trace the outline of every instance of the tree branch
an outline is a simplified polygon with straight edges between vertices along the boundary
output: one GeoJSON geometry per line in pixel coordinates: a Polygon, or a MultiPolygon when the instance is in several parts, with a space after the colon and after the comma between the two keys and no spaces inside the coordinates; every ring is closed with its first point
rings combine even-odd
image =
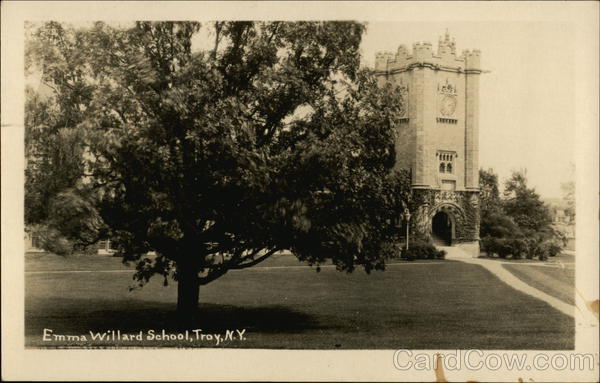
{"type": "MultiPolygon", "coordinates": [[[[246,263],[236,265],[231,267],[231,269],[241,269],[253,266],[265,260],[271,256],[277,251],[280,250],[276,248],[269,251],[263,255],[258,258],[246,263]]],[[[239,261],[242,262],[250,258],[250,256],[248,256],[239,261]]]]}
{"type": "Polygon", "coordinates": [[[211,56],[213,60],[215,60],[217,56],[218,48],[220,42],[221,36],[220,34],[224,24],[224,22],[220,22],[219,21],[215,22],[215,35],[216,33],[214,47],[211,56]]]}
{"type": "Polygon", "coordinates": [[[256,251],[251,254],[244,257],[240,258],[234,255],[229,261],[224,264],[219,265],[215,268],[211,269],[208,274],[204,277],[199,278],[199,284],[204,285],[209,283],[217,279],[225,274],[230,270],[242,269],[253,266],[265,260],[274,254],[274,253],[280,249],[273,249],[258,258],[242,264],[238,262],[243,262],[250,259],[257,254],[259,250],[256,251]]]}
{"type": "Polygon", "coordinates": [[[52,86],[49,82],[42,80],[41,82],[46,86],[52,89],[57,96],[61,94],[56,87],[52,86]]]}
{"type": "Polygon", "coordinates": [[[281,22],[274,22],[275,26],[275,27],[271,34],[268,38],[268,43],[270,44],[273,38],[277,33],[281,24],[281,22]]]}
{"type": "Polygon", "coordinates": [[[199,285],[205,285],[217,279],[223,275],[226,274],[229,269],[228,268],[224,268],[210,273],[207,276],[199,278],[199,285]]]}

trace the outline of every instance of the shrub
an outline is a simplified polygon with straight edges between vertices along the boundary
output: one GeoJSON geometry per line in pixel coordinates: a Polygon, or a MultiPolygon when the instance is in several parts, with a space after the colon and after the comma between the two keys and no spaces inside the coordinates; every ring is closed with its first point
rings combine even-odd
{"type": "Polygon", "coordinates": [[[36,225],[31,228],[31,232],[38,236],[40,240],[41,246],[44,250],[55,254],[64,256],[69,255],[73,253],[73,243],[69,240],[60,234],[56,229],[52,228],[42,225],[36,225]]]}
{"type": "Polygon", "coordinates": [[[403,256],[403,244],[399,242],[393,242],[391,243],[385,243],[382,247],[382,252],[384,256],[385,259],[393,259],[402,258],[403,256]]]}
{"type": "Polygon", "coordinates": [[[481,238],[480,241],[481,250],[486,253],[487,256],[490,257],[495,253],[495,238],[490,236],[488,236],[481,238]]]}
{"type": "Polygon", "coordinates": [[[544,261],[548,259],[548,257],[553,257],[561,253],[562,247],[558,241],[552,239],[541,242],[535,248],[534,256],[538,258],[539,260],[544,261]]]}
{"type": "Polygon", "coordinates": [[[511,254],[513,258],[517,259],[521,258],[525,253],[529,259],[528,253],[530,246],[526,240],[521,238],[497,238],[488,236],[481,239],[481,247],[488,257],[491,257],[495,254],[502,258],[506,258],[511,254]]]}
{"type": "Polygon", "coordinates": [[[548,252],[548,256],[553,257],[559,255],[564,247],[565,246],[555,240],[551,240],[550,242],[549,240],[548,252]]]}
{"type": "Polygon", "coordinates": [[[548,259],[548,257],[553,257],[559,255],[565,245],[561,238],[548,235],[532,235],[524,240],[526,249],[525,252],[527,259],[532,259],[536,258],[543,261],[548,259]]]}
{"type": "Polygon", "coordinates": [[[527,244],[525,240],[520,238],[516,238],[512,239],[506,240],[507,244],[507,247],[510,248],[510,253],[514,259],[520,259],[523,255],[527,253],[527,244]]]}
{"type": "Polygon", "coordinates": [[[535,255],[540,261],[544,261],[548,259],[549,243],[547,242],[542,242],[537,245],[535,251],[536,249],[535,255]]]}
{"type": "Polygon", "coordinates": [[[506,243],[505,239],[501,238],[495,238],[494,245],[494,253],[495,253],[501,258],[506,258],[506,257],[509,253],[506,248],[506,243]]]}
{"type": "Polygon", "coordinates": [[[538,251],[539,242],[536,238],[532,237],[529,237],[524,240],[526,245],[525,254],[527,259],[533,259],[536,255],[538,251]]]}
{"type": "Polygon", "coordinates": [[[409,243],[409,249],[402,253],[404,258],[410,261],[417,259],[445,259],[446,252],[442,250],[437,250],[434,245],[422,239],[418,238],[409,243]]]}
{"type": "Polygon", "coordinates": [[[496,254],[501,258],[505,258],[512,253],[512,249],[510,246],[510,240],[502,238],[489,237],[485,237],[482,241],[486,254],[490,257],[496,254]]]}

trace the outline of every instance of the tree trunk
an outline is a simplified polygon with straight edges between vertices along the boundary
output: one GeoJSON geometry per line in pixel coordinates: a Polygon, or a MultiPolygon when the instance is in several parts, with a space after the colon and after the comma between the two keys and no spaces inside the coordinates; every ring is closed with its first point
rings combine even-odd
{"type": "Polygon", "coordinates": [[[191,323],[195,319],[197,312],[199,300],[199,289],[200,287],[198,273],[195,267],[192,265],[182,262],[177,264],[178,270],[178,287],[177,312],[181,319],[191,323]]]}

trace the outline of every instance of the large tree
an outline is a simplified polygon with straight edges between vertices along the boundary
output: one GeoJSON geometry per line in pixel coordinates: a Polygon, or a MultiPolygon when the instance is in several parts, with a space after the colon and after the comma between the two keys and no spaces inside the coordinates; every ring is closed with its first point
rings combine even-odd
{"type": "MultiPolygon", "coordinates": [[[[84,227],[97,234],[105,231],[114,239],[125,261],[138,261],[136,278],[143,284],[155,273],[178,280],[178,311],[190,317],[196,310],[200,287],[231,270],[254,266],[279,250],[289,249],[301,260],[315,265],[332,259],[338,269],[350,271],[361,265],[367,271],[383,268],[396,234],[393,224],[409,188],[405,178],[391,171],[395,161],[394,134],[399,96],[393,86],[379,87],[369,71],[359,69],[359,46],[365,26],[352,22],[220,22],[204,25],[193,22],[139,22],[126,28],[99,23],[79,29],[48,22],[33,31],[28,43],[27,63],[41,74],[42,80],[51,90],[45,99],[30,91],[27,125],[29,155],[26,209],[29,224],[43,223],[61,231],[65,225],[56,225],[46,207],[49,201],[60,200],[64,205],[80,203],[84,227]],[[62,153],[72,148],[68,156],[52,156],[53,151],[62,153]],[[41,148],[50,140],[49,150],[41,148]],[[68,168],[59,166],[64,158],[68,168]]],[[[78,225],[68,225],[72,236],[78,225]]]]}
{"type": "Polygon", "coordinates": [[[480,195],[480,238],[490,237],[499,238],[511,238],[521,235],[519,228],[512,218],[506,214],[503,205],[504,201],[501,199],[500,194],[497,174],[491,169],[486,170],[480,169],[479,173],[480,195]]]}
{"type": "MultiPolygon", "coordinates": [[[[67,254],[76,248],[94,243],[104,232],[104,226],[94,203],[94,190],[85,178],[86,172],[84,157],[88,150],[86,144],[88,132],[84,125],[90,113],[94,113],[92,106],[94,88],[87,70],[85,51],[78,48],[84,45],[84,34],[63,27],[57,23],[50,23],[38,29],[26,45],[26,73],[32,79],[26,89],[25,118],[25,155],[26,159],[25,184],[25,221],[29,230],[38,235],[47,250],[60,254],[67,254]]],[[[29,24],[28,33],[34,33],[29,24]]]]}
{"type": "Polygon", "coordinates": [[[550,231],[552,220],[549,208],[541,199],[541,198],[533,188],[529,188],[527,184],[527,177],[525,171],[515,171],[505,183],[503,207],[506,212],[517,224],[525,233],[532,233],[550,231]]]}

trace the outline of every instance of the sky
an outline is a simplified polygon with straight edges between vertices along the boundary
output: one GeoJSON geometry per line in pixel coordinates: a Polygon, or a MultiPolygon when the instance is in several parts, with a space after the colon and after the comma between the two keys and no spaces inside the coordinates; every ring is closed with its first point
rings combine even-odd
{"type": "Polygon", "coordinates": [[[399,44],[406,44],[410,51],[414,42],[425,41],[431,42],[436,51],[439,37],[447,30],[455,39],[458,53],[465,49],[481,49],[481,68],[491,71],[480,76],[480,167],[485,169],[492,168],[499,176],[501,184],[515,170],[526,169],[529,183],[542,196],[548,198],[558,198],[562,197],[561,183],[575,179],[574,168],[575,125],[573,43],[575,35],[569,24],[538,22],[451,22],[436,23],[419,22],[369,22],[361,46],[364,65],[373,66],[375,53],[384,50],[395,52],[399,44]]]}

